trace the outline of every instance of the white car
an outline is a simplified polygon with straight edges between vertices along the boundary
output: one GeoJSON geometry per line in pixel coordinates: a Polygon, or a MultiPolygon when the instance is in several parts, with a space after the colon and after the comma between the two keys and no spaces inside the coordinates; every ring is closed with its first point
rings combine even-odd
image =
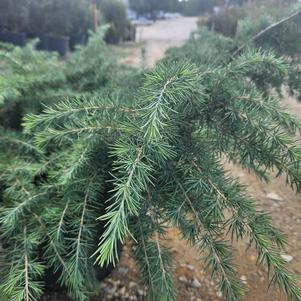
{"type": "Polygon", "coordinates": [[[175,19],[181,17],[181,14],[179,13],[175,13],[168,12],[164,13],[164,19],[175,19]]]}
{"type": "Polygon", "coordinates": [[[141,17],[135,20],[133,20],[130,22],[134,25],[140,25],[149,26],[155,23],[153,22],[155,21],[145,18],[146,17],[141,17]]]}

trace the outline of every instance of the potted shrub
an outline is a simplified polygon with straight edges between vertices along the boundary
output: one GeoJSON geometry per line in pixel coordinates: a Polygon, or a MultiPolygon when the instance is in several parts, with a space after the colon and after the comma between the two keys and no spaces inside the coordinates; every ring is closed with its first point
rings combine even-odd
{"type": "Polygon", "coordinates": [[[124,41],[135,41],[136,35],[136,28],[132,23],[128,21],[127,24],[126,29],[125,27],[124,41]]]}
{"type": "Polygon", "coordinates": [[[48,50],[48,36],[47,34],[49,29],[49,25],[51,21],[50,16],[50,2],[46,0],[30,0],[28,7],[28,20],[26,29],[28,37],[33,38],[38,38],[39,42],[37,45],[37,49],[42,50],[48,50]]]}
{"type": "Polygon", "coordinates": [[[70,28],[69,32],[70,40],[70,50],[74,50],[76,45],[82,45],[86,43],[88,30],[92,28],[92,18],[90,10],[90,7],[87,2],[82,1],[80,0],[76,0],[73,5],[72,10],[70,14],[70,28]]]}
{"type": "Polygon", "coordinates": [[[63,56],[67,54],[69,50],[69,37],[67,37],[68,32],[70,32],[71,24],[71,13],[73,5],[73,0],[67,0],[63,1],[59,0],[52,0],[49,6],[49,13],[51,20],[49,23],[49,28],[48,33],[49,31],[48,42],[48,50],[57,52],[63,56]]]}
{"type": "Polygon", "coordinates": [[[128,22],[126,14],[126,8],[123,2],[119,0],[104,0],[100,6],[100,10],[103,15],[105,22],[112,24],[109,29],[105,38],[106,42],[115,44],[119,42],[124,39],[126,31],[127,23],[128,22]]]}
{"type": "Polygon", "coordinates": [[[36,37],[40,39],[40,43],[36,47],[41,50],[46,50],[55,51],[62,55],[66,55],[69,49],[69,38],[65,36],[70,28],[70,12],[72,8],[72,4],[71,1],[47,0],[30,0],[29,7],[29,20],[27,30],[30,36],[34,38],[36,37]]]}

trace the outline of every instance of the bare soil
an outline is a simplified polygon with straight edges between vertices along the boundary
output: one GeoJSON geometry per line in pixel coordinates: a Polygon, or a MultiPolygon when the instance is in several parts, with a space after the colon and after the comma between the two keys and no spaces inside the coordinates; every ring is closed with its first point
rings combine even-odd
{"type": "Polygon", "coordinates": [[[187,18],[183,17],[177,19],[158,21],[153,25],[149,26],[137,26],[136,43],[129,43],[121,46],[122,50],[126,53],[123,63],[129,64],[136,67],[153,67],[158,60],[164,57],[165,52],[168,48],[182,45],[189,37],[190,33],[196,29],[197,18],[187,18]],[[144,51],[144,55],[141,53],[144,51]]]}
{"type": "MultiPolygon", "coordinates": [[[[271,212],[275,225],[288,235],[289,245],[286,255],[292,256],[292,261],[288,264],[291,269],[301,276],[301,196],[294,193],[285,183],[285,178],[280,177],[267,184],[260,181],[256,176],[249,174],[237,166],[225,164],[225,168],[231,171],[231,173],[247,186],[250,194],[257,199],[261,208],[271,212]],[[275,193],[283,200],[273,200],[267,197],[267,193],[275,193]]],[[[171,229],[168,234],[167,244],[173,253],[175,270],[175,280],[179,294],[178,301],[218,301],[222,298],[215,281],[211,280],[210,276],[205,270],[201,257],[195,249],[182,240],[176,229],[171,229]]],[[[164,57],[166,49],[172,46],[179,46],[187,40],[190,32],[196,28],[196,18],[180,18],[175,20],[161,21],[149,27],[138,28],[137,44],[122,45],[124,55],[123,62],[138,67],[142,66],[153,67],[156,61],[164,57]],[[145,59],[141,54],[141,48],[145,48],[145,59]]],[[[145,289],[139,285],[140,276],[131,254],[131,245],[125,246],[119,266],[112,275],[101,284],[102,290],[101,296],[92,299],[96,301],[107,300],[133,301],[145,299],[145,289]]],[[[245,242],[236,243],[236,263],[241,278],[246,284],[248,291],[244,301],[285,301],[286,297],[273,287],[268,290],[267,274],[264,269],[256,267],[256,257],[253,248],[247,251],[245,242]]],[[[285,101],[286,108],[301,119],[301,105],[293,99],[288,97],[285,101]]],[[[62,299],[51,299],[52,301],[62,299]]]]}

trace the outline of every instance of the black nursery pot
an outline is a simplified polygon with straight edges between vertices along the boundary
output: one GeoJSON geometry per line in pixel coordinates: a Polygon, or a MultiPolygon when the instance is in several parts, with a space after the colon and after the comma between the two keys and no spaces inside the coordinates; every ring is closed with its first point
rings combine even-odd
{"type": "Polygon", "coordinates": [[[73,52],[74,51],[76,46],[79,45],[85,45],[86,43],[86,35],[84,34],[81,34],[77,35],[71,35],[70,38],[70,48],[73,52]]]}
{"type": "Polygon", "coordinates": [[[14,44],[12,45],[21,46],[25,46],[26,42],[26,35],[23,33],[5,32],[0,32],[0,42],[14,44]]]}
{"type": "Polygon", "coordinates": [[[36,34],[35,33],[34,38],[38,38],[39,40],[39,41],[36,48],[39,50],[47,51],[48,49],[49,39],[48,41],[49,37],[49,36],[45,34],[36,34]]]}
{"type": "Polygon", "coordinates": [[[58,52],[61,56],[65,56],[68,54],[69,50],[69,37],[60,37],[48,35],[48,50],[58,52]]]}

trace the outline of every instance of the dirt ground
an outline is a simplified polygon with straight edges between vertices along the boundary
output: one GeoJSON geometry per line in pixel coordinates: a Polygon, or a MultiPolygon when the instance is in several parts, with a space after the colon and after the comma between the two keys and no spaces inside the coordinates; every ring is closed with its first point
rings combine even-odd
{"type": "MultiPolygon", "coordinates": [[[[288,250],[284,255],[290,255],[289,268],[301,276],[301,196],[294,193],[285,183],[285,178],[274,179],[268,184],[260,182],[256,176],[249,174],[236,166],[225,164],[225,168],[231,171],[231,173],[247,186],[250,194],[257,199],[262,208],[272,213],[274,224],[287,234],[289,242],[288,250]],[[271,198],[270,193],[275,194],[271,198]]],[[[167,48],[181,45],[189,37],[189,33],[196,28],[196,18],[180,18],[175,20],[161,21],[152,26],[138,28],[137,44],[122,45],[124,55],[123,62],[138,67],[145,66],[152,67],[156,61],[162,58],[167,48]],[[145,54],[143,58],[141,49],[145,49],[145,54]]],[[[216,287],[215,283],[204,269],[204,265],[197,251],[182,240],[175,229],[171,229],[166,243],[170,248],[174,256],[175,274],[175,280],[179,293],[178,301],[218,301],[223,299],[216,287]]],[[[102,290],[102,295],[93,299],[97,301],[116,300],[125,301],[145,300],[145,289],[139,285],[139,274],[131,255],[130,246],[125,246],[119,266],[107,280],[101,284],[102,290]]],[[[268,289],[267,275],[264,269],[256,267],[256,258],[254,250],[246,251],[246,245],[242,242],[236,245],[236,263],[240,275],[248,290],[245,301],[285,301],[286,297],[273,288],[268,289]]],[[[286,98],[285,103],[290,111],[301,119],[301,104],[290,98],[286,98]]]]}
{"type": "Polygon", "coordinates": [[[131,43],[121,46],[123,50],[126,54],[123,62],[136,67],[153,67],[158,60],[164,57],[166,50],[171,47],[182,45],[188,38],[191,32],[197,28],[196,24],[197,18],[187,18],[183,17],[177,19],[158,21],[153,25],[149,26],[138,26],[136,34],[136,43],[131,43]]]}

